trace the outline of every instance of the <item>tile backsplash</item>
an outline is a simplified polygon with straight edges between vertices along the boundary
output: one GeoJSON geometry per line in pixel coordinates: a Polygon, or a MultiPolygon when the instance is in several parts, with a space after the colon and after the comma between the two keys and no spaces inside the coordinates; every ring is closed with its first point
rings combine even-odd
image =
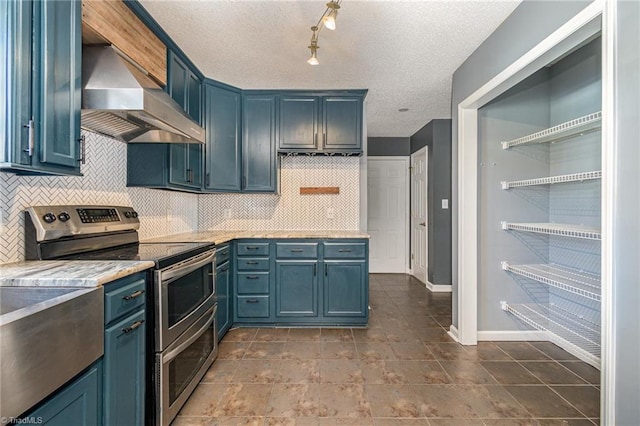
{"type": "Polygon", "coordinates": [[[198,195],[167,191],[126,187],[126,144],[91,132],[82,132],[86,137],[86,153],[87,163],[82,166],[83,177],[37,176],[19,176],[8,173],[0,172],[0,206],[2,213],[0,224],[0,264],[17,261],[24,259],[24,219],[23,210],[31,205],[82,204],[132,205],[139,213],[141,219],[140,238],[148,238],[171,233],[185,232],[198,229],[198,195]]]}
{"type": "Polygon", "coordinates": [[[292,156],[281,158],[280,195],[256,194],[207,194],[199,195],[199,230],[318,230],[324,229],[347,230],[359,230],[360,176],[359,157],[292,156]],[[340,187],[340,193],[336,195],[300,195],[299,191],[300,187],[326,187],[340,187]],[[327,209],[333,209],[333,219],[327,218],[327,209]]]}
{"type": "Polygon", "coordinates": [[[91,132],[85,132],[87,163],[82,168],[83,177],[35,176],[20,176],[0,171],[0,264],[24,260],[24,223],[23,210],[29,205],[84,204],[131,205],[141,214],[140,239],[196,230],[255,230],[259,229],[280,230],[313,230],[318,229],[357,230],[359,226],[360,172],[359,157],[312,157],[302,156],[281,158],[281,195],[245,194],[206,194],[200,195],[151,189],[126,187],[126,144],[91,132]],[[340,195],[299,195],[300,186],[340,186],[340,195]],[[334,219],[327,219],[327,208],[333,209],[334,219]]]}

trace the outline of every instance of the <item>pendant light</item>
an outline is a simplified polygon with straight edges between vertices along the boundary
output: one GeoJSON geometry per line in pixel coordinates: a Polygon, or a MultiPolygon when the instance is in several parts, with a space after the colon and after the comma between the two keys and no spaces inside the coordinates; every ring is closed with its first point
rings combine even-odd
{"type": "Polygon", "coordinates": [[[338,11],[341,8],[337,1],[332,1],[326,4],[328,13],[327,15],[326,11],[322,19],[324,26],[328,29],[332,31],[336,29],[336,22],[338,11]]]}

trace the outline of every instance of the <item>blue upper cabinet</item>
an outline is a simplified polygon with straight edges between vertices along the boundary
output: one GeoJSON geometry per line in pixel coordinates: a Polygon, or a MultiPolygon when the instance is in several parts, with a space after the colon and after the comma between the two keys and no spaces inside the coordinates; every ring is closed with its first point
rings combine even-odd
{"type": "Polygon", "coordinates": [[[205,177],[204,188],[211,191],[228,192],[241,192],[241,96],[238,90],[219,86],[210,81],[205,81],[204,88],[205,109],[204,122],[206,131],[205,162],[205,177]]]}
{"type": "Polygon", "coordinates": [[[2,137],[0,143],[0,168],[13,172],[79,175],[81,151],[80,128],[81,86],[81,2],[64,0],[0,2],[0,20],[3,24],[1,30],[0,49],[6,65],[0,73],[0,93],[6,101],[3,122],[0,126],[2,137]]]}
{"type": "Polygon", "coordinates": [[[280,149],[303,150],[314,150],[318,148],[320,105],[321,107],[320,98],[316,96],[292,95],[283,94],[279,97],[280,115],[280,133],[278,145],[280,149]]]}
{"type": "Polygon", "coordinates": [[[168,68],[167,91],[171,96],[184,110],[193,120],[199,124],[203,123],[201,115],[202,109],[202,81],[198,76],[195,71],[191,69],[172,51],[168,49],[168,56],[167,60],[168,68]]]}
{"type": "Polygon", "coordinates": [[[305,93],[284,91],[280,93],[279,100],[280,111],[279,124],[279,137],[278,150],[282,152],[328,154],[336,153],[353,154],[358,155],[362,153],[363,101],[365,91],[357,92],[305,93]]]}
{"type": "Polygon", "coordinates": [[[243,139],[242,152],[242,192],[277,192],[277,166],[276,143],[277,131],[276,112],[277,104],[275,95],[243,95],[242,118],[242,135],[243,139]]]}
{"type": "Polygon", "coordinates": [[[329,151],[356,152],[362,152],[362,121],[363,111],[362,107],[363,101],[362,97],[358,96],[327,96],[322,98],[323,122],[323,131],[322,148],[329,151]]]}

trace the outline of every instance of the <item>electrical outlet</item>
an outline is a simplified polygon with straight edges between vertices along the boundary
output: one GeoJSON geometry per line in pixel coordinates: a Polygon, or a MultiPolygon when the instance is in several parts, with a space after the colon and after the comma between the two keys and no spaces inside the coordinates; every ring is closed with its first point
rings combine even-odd
{"type": "Polygon", "coordinates": [[[334,219],[334,209],[332,208],[327,208],[326,213],[327,220],[328,219],[334,219]]]}
{"type": "Polygon", "coordinates": [[[449,207],[448,199],[442,199],[441,201],[442,205],[442,209],[448,209],[449,207]]]}
{"type": "Polygon", "coordinates": [[[226,219],[230,219],[232,214],[232,213],[231,209],[228,208],[223,210],[225,211],[223,212],[225,220],[226,219]]]}

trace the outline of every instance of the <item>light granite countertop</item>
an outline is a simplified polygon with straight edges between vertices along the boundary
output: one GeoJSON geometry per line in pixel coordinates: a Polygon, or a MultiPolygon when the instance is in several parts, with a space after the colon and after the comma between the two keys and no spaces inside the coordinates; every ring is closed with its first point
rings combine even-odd
{"type": "Polygon", "coordinates": [[[370,238],[370,234],[360,231],[328,230],[307,230],[295,231],[291,230],[239,231],[201,231],[167,235],[160,237],[155,237],[141,242],[206,242],[221,244],[236,239],[247,239],[251,238],[262,239],[283,239],[326,238],[331,239],[370,238]]]}
{"type": "Polygon", "coordinates": [[[48,261],[26,261],[0,265],[0,286],[30,286],[53,287],[98,287],[110,282],[153,267],[155,262],[149,261],[82,261],[60,260],[50,260],[48,261]]]}

